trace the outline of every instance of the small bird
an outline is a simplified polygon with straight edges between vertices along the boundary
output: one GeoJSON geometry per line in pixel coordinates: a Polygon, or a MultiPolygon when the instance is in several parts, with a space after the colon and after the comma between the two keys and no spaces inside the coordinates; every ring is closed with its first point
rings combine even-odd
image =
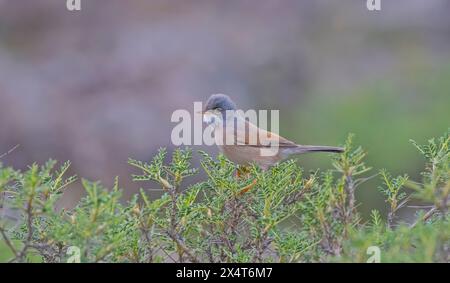
{"type": "Polygon", "coordinates": [[[265,170],[279,162],[293,155],[314,152],[330,152],[339,153],[345,150],[340,147],[305,145],[300,145],[269,131],[259,128],[237,113],[236,105],[226,94],[213,94],[208,99],[202,112],[204,122],[212,126],[214,134],[215,141],[222,153],[230,160],[238,165],[247,166],[253,164],[258,165],[261,169],[265,170]],[[264,154],[262,150],[273,148],[277,148],[273,155],[264,154]]]}

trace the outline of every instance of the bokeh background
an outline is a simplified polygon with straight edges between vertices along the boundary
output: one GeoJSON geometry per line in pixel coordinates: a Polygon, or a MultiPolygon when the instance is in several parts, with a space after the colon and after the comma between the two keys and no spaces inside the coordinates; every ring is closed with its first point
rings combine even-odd
{"type": "MultiPolygon", "coordinates": [[[[143,184],[132,184],[127,157],[149,161],[160,146],[173,150],[169,137],[174,125],[169,119],[175,109],[193,110],[193,101],[204,101],[211,93],[227,93],[244,109],[280,109],[281,135],[304,144],[342,144],[348,133],[356,133],[356,143],[361,144],[369,153],[367,162],[377,170],[385,167],[394,174],[407,173],[417,180],[424,161],[411,145],[409,139],[422,141],[445,132],[450,125],[450,0],[382,0],[382,11],[368,12],[365,0],[279,0],[82,0],[82,12],[67,12],[65,0],[0,0],[0,154],[20,143],[18,148],[2,159],[3,163],[22,169],[32,162],[45,162],[48,158],[73,161],[72,173],[111,186],[115,175],[120,176],[121,186],[126,188],[125,199],[143,184]]],[[[360,188],[357,195],[362,213],[385,206],[378,189],[379,180],[373,180],[360,188]]],[[[321,154],[300,157],[298,162],[308,170],[331,167],[330,156],[321,154]]],[[[81,188],[77,184],[65,194],[61,207],[69,207],[83,195],[81,188]]],[[[193,147],[217,154],[215,147],[193,147]]]]}

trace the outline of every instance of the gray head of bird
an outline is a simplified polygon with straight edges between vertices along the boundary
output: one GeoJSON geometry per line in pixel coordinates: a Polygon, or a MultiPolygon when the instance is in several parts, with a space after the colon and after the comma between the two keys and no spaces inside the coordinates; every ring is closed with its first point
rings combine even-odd
{"type": "Polygon", "coordinates": [[[224,94],[212,94],[208,99],[202,112],[204,122],[208,124],[218,124],[222,122],[225,117],[229,118],[230,114],[233,114],[236,109],[236,104],[232,101],[230,97],[224,94]]]}

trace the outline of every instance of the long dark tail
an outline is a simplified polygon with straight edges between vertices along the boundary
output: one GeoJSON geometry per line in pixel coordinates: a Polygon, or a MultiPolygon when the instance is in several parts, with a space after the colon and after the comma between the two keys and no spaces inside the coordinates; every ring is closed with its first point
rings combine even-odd
{"type": "Polygon", "coordinates": [[[293,148],[291,154],[298,154],[312,152],[325,152],[340,153],[344,151],[344,148],[338,147],[326,146],[322,146],[302,145],[298,145],[297,147],[293,148]]]}

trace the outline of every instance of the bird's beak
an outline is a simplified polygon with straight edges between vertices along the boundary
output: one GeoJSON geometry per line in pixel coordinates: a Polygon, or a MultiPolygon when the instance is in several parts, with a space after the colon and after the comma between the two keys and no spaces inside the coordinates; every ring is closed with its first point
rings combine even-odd
{"type": "Polygon", "coordinates": [[[198,111],[195,113],[200,114],[202,115],[206,113],[206,111],[201,110],[203,111],[198,111]]]}

